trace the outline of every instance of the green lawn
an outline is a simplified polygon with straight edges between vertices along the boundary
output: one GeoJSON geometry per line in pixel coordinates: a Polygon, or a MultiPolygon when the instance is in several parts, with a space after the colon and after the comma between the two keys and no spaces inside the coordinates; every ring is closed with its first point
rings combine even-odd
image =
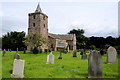
{"type": "MultiPolygon", "coordinates": [[[[24,60],[25,60],[25,64],[24,73],[25,78],[86,78],[88,75],[88,60],[81,60],[81,57],[79,53],[77,53],[77,57],[72,57],[72,52],[67,54],[62,53],[63,57],[63,60],[59,60],[58,58],[59,56],[59,52],[53,52],[53,53],[55,56],[55,60],[54,64],[46,64],[47,56],[50,53],[44,54],[46,53],[38,54],[32,54],[29,52],[26,53],[28,54],[23,54],[23,52],[21,51],[18,52],[21,56],[21,59],[24,60]]],[[[13,56],[16,52],[14,51],[10,52],[6,52],[8,53],[3,57],[2,58],[2,77],[5,78],[11,78],[10,74],[12,73],[13,65],[13,60],[14,62],[13,56]]],[[[106,64],[106,55],[104,55],[103,57],[102,55],[103,67],[103,78],[116,78],[118,75],[118,63],[116,64],[106,64]]]]}

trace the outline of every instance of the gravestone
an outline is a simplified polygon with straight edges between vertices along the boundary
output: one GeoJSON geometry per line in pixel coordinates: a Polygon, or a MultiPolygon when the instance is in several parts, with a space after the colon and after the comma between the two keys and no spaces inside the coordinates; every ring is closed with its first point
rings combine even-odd
{"type": "Polygon", "coordinates": [[[14,59],[20,59],[20,55],[18,54],[14,54],[14,59]]]}
{"type": "Polygon", "coordinates": [[[97,51],[95,50],[91,52],[88,59],[88,78],[102,78],[102,59],[101,54],[97,51]]]}
{"type": "Polygon", "coordinates": [[[26,49],[24,47],[23,54],[26,54],[26,49]]]}
{"type": "Polygon", "coordinates": [[[9,49],[8,50],[9,52],[9,49]]]}
{"type": "Polygon", "coordinates": [[[17,47],[16,53],[18,53],[18,49],[17,47]]]}
{"type": "Polygon", "coordinates": [[[73,57],[77,57],[76,51],[73,51],[73,57]]]}
{"type": "Polygon", "coordinates": [[[10,48],[10,53],[12,51],[10,48]]]}
{"type": "Polygon", "coordinates": [[[116,62],[117,52],[115,48],[111,46],[107,49],[107,63],[110,64],[115,64],[116,62]]]}
{"type": "Polygon", "coordinates": [[[46,64],[54,64],[54,54],[53,56],[52,52],[47,56],[47,60],[46,64]]]}
{"type": "Polygon", "coordinates": [[[82,59],[87,59],[87,55],[85,54],[83,54],[82,57],[82,59]]]}
{"type": "Polygon", "coordinates": [[[58,59],[62,59],[62,53],[60,51],[60,57],[59,55],[58,59]]]}
{"type": "Polygon", "coordinates": [[[3,53],[2,57],[3,56],[7,55],[6,54],[6,50],[4,48],[3,53]]]}
{"type": "Polygon", "coordinates": [[[14,59],[13,70],[12,74],[11,75],[12,77],[19,78],[23,78],[24,77],[23,72],[24,74],[24,63],[25,61],[24,60],[20,60],[14,59]]]}

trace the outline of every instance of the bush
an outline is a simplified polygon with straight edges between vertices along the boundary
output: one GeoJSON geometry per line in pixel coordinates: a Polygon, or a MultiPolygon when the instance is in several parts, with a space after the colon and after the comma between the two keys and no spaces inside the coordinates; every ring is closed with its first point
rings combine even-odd
{"type": "Polygon", "coordinates": [[[67,54],[67,50],[64,50],[63,53],[67,54]]]}
{"type": "Polygon", "coordinates": [[[83,55],[85,53],[82,51],[81,50],[80,55],[83,55]]]}
{"type": "Polygon", "coordinates": [[[120,50],[120,46],[114,46],[116,50],[120,50]]]}
{"type": "Polygon", "coordinates": [[[37,47],[36,47],[32,50],[33,54],[38,54],[39,51],[37,47]]]}
{"type": "Polygon", "coordinates": [[[42,53],[42,49],[40,49],[39,52],[42,53]]]}
{"type": "Polygon", "coordinates": [[[111,46],[107,44],[106,44],[105,47],[105,49],[107,49],[111,46]]]}
{"type": "Polygon", "coordinates": [[[101,48],[100,53],[102,55],[104,55],[104,52],[101,48]]]}
{"type": "Polygon", "coordinates": [[[96,47],[95,45],[91,45],[90,47],[93,51],[94,49],[95,51],[96,47]]]}
{"type": "Polygon", "coordinates": [[[48,51],[48,49],[46,49],[45,48],[44,53],[47,53],[48,51]]]}
{"type": "Polygon", "coordinates": [[[48,52],[51,52],[50,48],[49,50],[48,48],[48,52]]]}

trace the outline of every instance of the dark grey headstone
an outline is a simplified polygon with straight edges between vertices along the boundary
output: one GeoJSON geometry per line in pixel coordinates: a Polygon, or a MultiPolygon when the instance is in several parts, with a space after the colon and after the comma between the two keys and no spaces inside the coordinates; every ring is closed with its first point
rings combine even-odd
{"type": "Polygon", "coordinates": [[[76,51],[73,51],[73,57],[77,57],[77,55],[76,51]]]}
{"type": "Polygon", "coordinates": [[[60,51],[60,57],[59,55],[58,59],[62,59],[62,53],[60,51]]]}
{"type": "Polygon", "coordinates": [[[10,48],[10,53],[12,51],[10,48]]]}
{"type": "Polygon", "coordinates": [[[14,59],[20,59],[20,55],[19,54],[15,54],[14,57],[14,59]]]}
{"type": "Polygon", "coordinates": [[[87,55],[85,54],[83,54],[82,57],[82,59],[87,59],[87,55]]]}
{"type": "Polygon", "coordinates": [[[91,52],[88,59],[88,78],[102,78],[102,59],[101,54],[97,51],[95,50],[91,52]]]}
{"type": "Polygon", "coordinates": [[[6,52],[5,48],[3,51],[3,55],[1,56],[5,56],[6,52]]]}
{"type": "Polygon", "coordinates": [[[24,47],[23,54],[26,54],[26,49],[24,47]]]}

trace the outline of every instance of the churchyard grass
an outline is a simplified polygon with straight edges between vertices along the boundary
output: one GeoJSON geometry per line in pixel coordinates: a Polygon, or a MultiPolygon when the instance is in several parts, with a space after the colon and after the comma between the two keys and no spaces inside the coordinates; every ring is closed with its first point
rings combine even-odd
{"type": "MultiPolygon", "coordinates": [[[[45,54],[47,53],[37,54],[31,54],[28,50],[26,54],[23,54],[23,51],[19,51],[18,53],[20,54],[22,60],[25,60],[25,64],[24,73],[25,78],[86,78],[88,75],[88,60],[82,60],[81,57],[80,53],[77,52],[77,57],[71,57],[73,56],[72,54],[72,50],[71,53],[65,54],[63,52],[62,56],[63,58],[64,59],[60,60],[58,58],[60,54],[59,52],[53,52],[53,54],[55,57],[55,59],[54,64],[46,64],[47,56],[49,53],[45,54]]],[[[13,67],[14,55],[16,52],[17,51],[13,51],[11,52],[7,51],[5,56],[2,57],[2,77],[5,78],[11,78],[11,76],[10,76],[12,73],[13,67]]],[[[106,53],[103,57],[102,55],[103,69],[103,78],[116,78],[118,75],[118,62],[117,60],[117,64],[106,64],[106,60],[107,56],[106,53]]],[[[120,55],[118,55],[119,56],[120,58],[120,55]]],[[[119,57],[118,59],[120,59],[119,57]]],[[[88,56],[88,53],[87,54],[88,56]]]]}

